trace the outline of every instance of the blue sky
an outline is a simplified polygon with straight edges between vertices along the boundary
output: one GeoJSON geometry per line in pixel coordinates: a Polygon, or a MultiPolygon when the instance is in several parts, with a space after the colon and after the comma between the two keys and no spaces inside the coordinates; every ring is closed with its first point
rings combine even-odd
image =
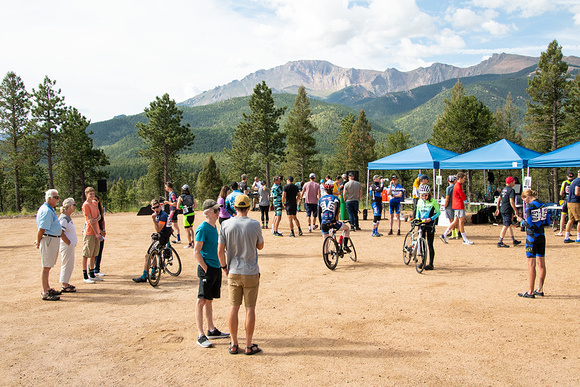
{"type": "Polygon", "coordinates": [[[3,17],[0,27],[0,74],[13,71],[20,75],[29,90],[36,88],[46,75],[57,82],[68,104],[76,107],[92,122],[105,120],[119,114],[138,114],[157,96],[167,93],[178,102],[261,69],[268,69],[293,60],[308,59],[328,60],[337,66],[379,70],[394,68],[405,71],[439,62],[464,67],[476,64],[495,53],[504,52],[538,57],[553,39],[557,39],[565,55],[580,56],[580,0],[475,0],[459,1],[415,0],[176,0],[169,2],[145,0],[104,0],[97,2],[70,0],[30,0],[17,2],[1,0],[3,17]]]}

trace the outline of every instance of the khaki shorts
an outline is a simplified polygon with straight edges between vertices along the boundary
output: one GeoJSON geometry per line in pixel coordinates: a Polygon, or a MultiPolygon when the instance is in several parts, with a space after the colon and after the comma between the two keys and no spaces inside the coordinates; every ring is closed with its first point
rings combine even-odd
{"type": "Polygon", "coordinates": [[[82,251],[83,257],[93,257],[97,255],[100,249],[100,242],[95,235],[83,235],[83,249],[82,251]]]}
{"type": "Polygon", "coordinates": [[[250,275],[228,274],[229,299],[232,306],[240,306],[243,298],[244,304],[246,308],[254,308],[256,305],[259,287],[259,282],[260,274],[250,275]]]}
{"type": "Polygon", "coordinates": [[[575,221],[580,221],[580,203],[572,203],[568,202],[567,204],[568,210],[568,215],[570,220],[575,221]]]}
{"type": "Polygon", "coordinates": [[[56,237],[43,236],[40,242],[39,250],[40,248],[42,267],[45,268],[50,268],[54,267],[58,258],[60,245],[60,238],[56,237]]]}

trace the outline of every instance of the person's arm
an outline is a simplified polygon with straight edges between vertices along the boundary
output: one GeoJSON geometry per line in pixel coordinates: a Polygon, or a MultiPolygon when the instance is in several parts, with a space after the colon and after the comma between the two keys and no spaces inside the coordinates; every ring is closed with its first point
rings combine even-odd
{"type": "Polygon", "coordinates": [[[510,204],[514,211],[514,215],[515,214],[517,213],[517,209],[515,204],[515,200],[514,198],[510,198],[510,204]]]}
{"type": "Polygon", "coordinates": [[[256,246],[258,250],[262,250],[264,246],[264,241],[261,242],[256,244],[256,246]]]}
{"type": "MultiPolygon", "coordinates": [[[[497,198],[495,205],[496,203],[496,207],[495,216],[498,216],[499,214],[500,209],[501,195],[497,198]]],[[[510,203],[512,200],[513,199],[510,199],[510,203]]]]}
{"type": "Polygon", "coordinates": [[[160,232],[165,226],[166,223],[164,222],[157,222],[156,218],[158,214],[154,213],[153,212],[152,217],[153,222],[156,232],[160,232]]]}
{"type": "Polygon", "coordinates": [[[201,254],[201,252],[204,242],[202,241],[195,241],[194,250],[194,256],[197,261],[198,265],[202,268],[203,271],[207,273],[207,265],[204,260],[201,254]]]}
{"type": "Polygon", "coordinates": [[[580,196],[580,186],[576,186],[575,189],[575,194],[576,196],[580,196]]]}
{"type": "Polygon", "coordinates": [[[70,246],[71,243],[68,237],[63,233],[61,235],[62,242],[63,241],[68,245],[70,246]]]}
{"type": "Polygon", "coordinates": [[[41,228],[39,228],[37,233],[37,237],[35,243],[35,247],[38,249],[40,246],[40,242],[45,232],[45,229],[41,228]]]}
{"type": "Polygon", "coordinates": [[[286,195],[286,191],[284,191],[283,190],[282,195],[281,199],[283,205],[285,202],[286,195]]]}
{"type": "Polygon", "coordinates": [[[218,247],[218,256],[221,268],[223,269],[227,277],[228,272],[225,251],[225,244],[219,242],[218,247]]]}

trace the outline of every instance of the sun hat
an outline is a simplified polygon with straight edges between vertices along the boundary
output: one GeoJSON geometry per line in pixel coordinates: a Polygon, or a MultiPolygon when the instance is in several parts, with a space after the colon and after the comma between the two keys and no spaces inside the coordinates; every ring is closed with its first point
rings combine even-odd
{"type": "Polygon", "coordinates": [[[223,206],[222,205],[217,203],[215,200],[210,199],[206,199],[203,204],[202,209],[204,211],[208,209],[218,209],[223,206]]]}

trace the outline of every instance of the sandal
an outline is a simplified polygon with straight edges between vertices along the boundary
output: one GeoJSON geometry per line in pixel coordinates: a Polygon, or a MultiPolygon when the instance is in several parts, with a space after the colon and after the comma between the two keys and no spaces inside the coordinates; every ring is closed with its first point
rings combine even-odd
{"type": "Polygon", "coordinates": [[[230,354],[235,355],[233,354],[238,354],[239,349],[239,345],[234,345],[230,343],[230,345],[228,349],[230,354]]]}
{"type": "Polygon", "coordinates": [[[49,292],[45,293],[41,293],[42,299],[42,300],[49,301],[59,301],[60,299],[60,297],[49,292]]]}
{"type": "Polygon", "coordinates": [[[249,347],[246,347],[245,355],[253,355],[262,351],[258,346],[257,344],[253,344],[249,347]]]}
{"type": "Polygon", "coordinates": [[[534,294],[530,294],[527,292],[523,293],[518,293],[518,296],[525,298],[535,298],[535,295],[534,294]]]}
{"type": "Polygon", "coordinates": [[[54,296],[60,296],[62,293],[62,291],[58,291],[52,288],[50,288],[47,293],[48,294],[54,296]]]}
{"type": "Polygon", "coordinates": [[[69,284],[66,286],[61,287],[61,292],[65,293],[68,292],[76,292],[76,287],[70,284],[69,284]]]}

